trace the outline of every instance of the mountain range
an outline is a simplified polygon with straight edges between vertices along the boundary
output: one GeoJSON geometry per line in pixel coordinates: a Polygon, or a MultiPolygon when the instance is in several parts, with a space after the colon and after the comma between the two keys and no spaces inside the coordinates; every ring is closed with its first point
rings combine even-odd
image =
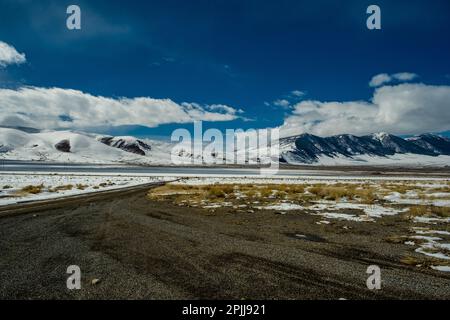
{"type": "Polygon", "coordinates": [[[387,158],[398,155],[412,155],[434,157],[450,155],[450,139],[433,134],[424,134],[404,139],[394,135],[382,132],[363,136],[357,136],[348,134],[344,134],[327,137],[321,137],[306,133],[298,136],[283,138],[279,141],[282,150],[280,158],[282,161],[292,163],[292,162],[312,164],[319,163],[321,159],[325,158],[338,159],[355,159],[361,156],[376,158],[387,158]]]}
{"type": "MultiPolygon", "coordinates": [[[[407,138],[400,137],[386,133],[378,133],[362,136],[344,134],[327,137],[321,137],[306,133],[299,135],[280,139],[280,151],[279,158],[280,162],[296,165],[304,164],[313,165],[369,165],[450,166],[450,139],[437,135],[429,133],[407,138]]],[[[175,144],[156,140],[140,139],[129,136],[109,136],[83,132],[71,131],[41,131],[29,128],[0,127],[0,159],[48,161],[83,163],[118,163],[152,165],[150,164],[167,165],[171,163],[171,150],[175,144]]],[[[182,148],[177,150],[178,163],[190,164],[193,156],[189,148],[182,148]]],[[[250,159],[263,163],[268,159],[259,159],[254,150],[250,154],[250,159]]],[[[214,154],[218,165],[222,162],[224,155],[218,152],[214,154]]]]}

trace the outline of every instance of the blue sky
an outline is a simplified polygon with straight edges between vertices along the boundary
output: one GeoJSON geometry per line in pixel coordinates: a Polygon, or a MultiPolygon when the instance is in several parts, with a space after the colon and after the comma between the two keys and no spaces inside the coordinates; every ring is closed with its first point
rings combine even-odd
{"type": "MultiPolygon", "coordinates": [[[[12,64],[0,69],[0,88],[16,90],[22,87],[73,89],[91,95],[115,99],[145,97],[156,99],[169,99],[178,104],[185,102],[195,103],[201,106],[224,105],[243,111],[235,112],[234,120],[207,121],[206,126],[220,128],[259,128],[283,126],[293,113],[300,117],[296,104],[309,100],[325,102],[372,101],[376,88],[368,86],[373,75],[384,73],[391,75],[401,72],[418,74],[412,82],[446,89],[450,82],[450,1],[255,1],[251,0],[239,1],[169,1],[16,1],[0,0],[0,39],[26,55],[26,63],[12,64]],[[71,31],[66,28],[66,7],[71,4],[79,5],[82,12],[82,30],[71,31]],[[382,15],[382,30],[367,30],[366,25],[366,7],[371,4],[380,5],[382,15]],[[290,104],[283,107],[276,100],[286,100],[290,104]],[[295,89],[304,95],[298,96],[292,94],[295,89]]],[[[115,123],[92,125],[97,130],[111,133],[159,136],[169,135],[174,128],[191,126],[190,122],[153,124],[153,128],[115,123]]],[[[327,129],[315,130],[323,134],[351,131],[343,127],[335,132],[327,129]]],[[[406,126],[397,134],[411,134],[418,133],[406,126]]],[[[373,132],[393,126],[373,126],[373,132]]],[[[309,124],[305,124],[302,117],[300,128],[314,128],[309,124]]],[[[446,131],[445,125],[438,124],[435,130],[446,131]]],[[[394,81],[385,85],[402,86],[399,82],[394,81]]],[[[8,113],[18,111],[9,105],[8,113]]],[[[423,129],[434,129],[431,124],[423,129]]],[[[320,117],[312,122],[323,121],[320,117]]],[[[428,91],[420,93],[429,96],[428,91]]]]}

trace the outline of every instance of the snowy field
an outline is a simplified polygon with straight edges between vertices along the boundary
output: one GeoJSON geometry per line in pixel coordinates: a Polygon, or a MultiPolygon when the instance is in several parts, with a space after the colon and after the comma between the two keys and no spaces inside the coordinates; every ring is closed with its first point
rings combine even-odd
{"type": "Polygon", "coordinates": [[[137,185],[168,180],[172,180],[159,177],[116,176],[100,175],[52,174],[2,174],[0,176],[0,206],[18,203],[26,201],[43,200],[75,195],[106,190],[110,190],[137,185]]]}

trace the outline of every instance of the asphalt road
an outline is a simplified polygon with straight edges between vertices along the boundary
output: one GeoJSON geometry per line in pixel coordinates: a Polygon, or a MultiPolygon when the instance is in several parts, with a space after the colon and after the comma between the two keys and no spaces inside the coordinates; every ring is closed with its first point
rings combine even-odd
{"type": "Polygon", "coordinates": [[[395,216],[376,223],[338,222],[328,225],[316,225],[317,217],[293,213],[279,215],[269,211],[260,211],[253,213],[231,211],[225,208],[212,212],[204,209],[180,207],[166,202],[153,202],[146,198],[147,186],[116,193],[106,194],[31,206],[0,217],[0,299],[279,299],[450,299],[450,275],[429,269],[403,265],[398,260],[409,248],[402,244],[391,244],[380,240],[409,226],[395,216]],[[367,267],[375,263],[381,268],[382,290],[370,290],[366,287],[367,267]],[[68,265],[77,265],[81,268],[82,290],[66,289],[67,269],[68,265]],[[92,279],[99,279],[98,284],[92,284],[92,279]]]}

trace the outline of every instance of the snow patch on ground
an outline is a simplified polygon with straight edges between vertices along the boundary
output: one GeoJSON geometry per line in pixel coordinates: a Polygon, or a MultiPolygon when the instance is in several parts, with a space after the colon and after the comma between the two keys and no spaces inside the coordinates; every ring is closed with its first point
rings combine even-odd
{"type": "Polygon", "coordinates": [[[305,209],[318,211],[329,210],[331,211],[348,209],[359,210],[363,211],[365,216],[367,216],[360,221],[372,221],[374,220],[369,218],[379,218],[385,215],[396,215],[403,212],[407,211],[409,209],[396,209],[391,207],[387,207],[379,205],[374,205],[345,202],[320,201],[313,205],[305,208],[305,209]]]}
{"type": "Polygon", "coordinates": [[[318,215],[327,218],[334,219],[351,221],[362,222],[370,222],[375,221],[371,218],[366,216],[361,216],[350,214],[342,213],[324,212],[320,212],[322,213],[317,213],[314,215],[318,215]]]}
{"type": "Polygon", "coordinates": [[[291,203],[281,203],[276,205],[271,205],[263,207],[260,206],[255,208],[258,208],[256,209],[273,210],[278,210],[282,211],[291,210],[303,210],[306,208],[303,206],[291,203]]]}
{"type": "Polygon", "coordinates": [[[435,234],[446,235],[450,235],[450,232],[446,231],[438,230],[431,230],[426,228],[422,228],[414,227],[411,229],[417,234],[435,234]]]}
{"type": "Polygon", "coordinates": [[[450,266],[431,266],[432,269],[444,272],[450,272],[450,266]]]}
{"type": "MultiPolygon", "coordinates": [[[[440,206],[449,207],[450,205],[450,199],[434,199],[430,198],[426,199],[408,198],[404,198],[403,195],[397,192],[394,192],[384,197],[384,200],[391,201],[389,202],[400,204],[421,205],[429,205],[440,206]]],[[[414,194],[409,193],[411,194],[406,194],[406,196],[414,196],[414,194]]]]}
{"type": "Polygon", "coordinates": [[[448,223],[450,222],[450,218],[443,218],[431,217],[427,217],[417,216],[416,218],[415,216],[413,221],[417,223],[435,224],[444,223],[448,223]]]}
{"type": "Polygon", "coordinates": [[[330,201],[322,201],[310,206],[304,206],[292,203],[282,203],[274,205],[256,207],[257,209],[276,210],[284,211],[291,210],[304,210],[315,211],[314,215],[320,215],[327,218],[363,222],[374,221],[374,218],[379,218],[385,215],[395,215],[405,211],[408,209],[396,209],[388,207],[383,207],[379,205],[372,205],[344,202],[337,203],[330,201]],[[363,211],[365,213],[360,215],[336,212],[337,210],[354,209],[363,211]]]}
{"type": "Polygon", "coordinates": [[[51,175],[39,174],[2,174],[0,177],[0,206],[13,204],[28,201],[53,199],[65,196],[69,196],[105,190],[109,190],[162,181],[168,181],[169,179],[161,177],[146,177],[124,176],[111,176],[67,175],[59,175],[55,174],[51,175]],[[43,184],[42,192],[36,194],[26,193],[21,190],[27,186],[38,186],[43,184]],[[51,192],[50,190],[60,187],[69,186],[70,184],[71,188],[66,190],[63,189],[51,192]]]}
{"type": "Polygon", "coordinates": [[[424,228],[413,228],[413,231],[420,235],[411,236],[408,238],[423,241],[415,251],[417,252],[437,259],[450,260],[450,256],[445,253],[450,251],[450,243],[442,243],[439,241],[443,241],[443,238],[431,236],[426,236],[421,234],[430,233],[448,235],[449,233],[445,231],[435,230],[428,230],[424,228]]]}

